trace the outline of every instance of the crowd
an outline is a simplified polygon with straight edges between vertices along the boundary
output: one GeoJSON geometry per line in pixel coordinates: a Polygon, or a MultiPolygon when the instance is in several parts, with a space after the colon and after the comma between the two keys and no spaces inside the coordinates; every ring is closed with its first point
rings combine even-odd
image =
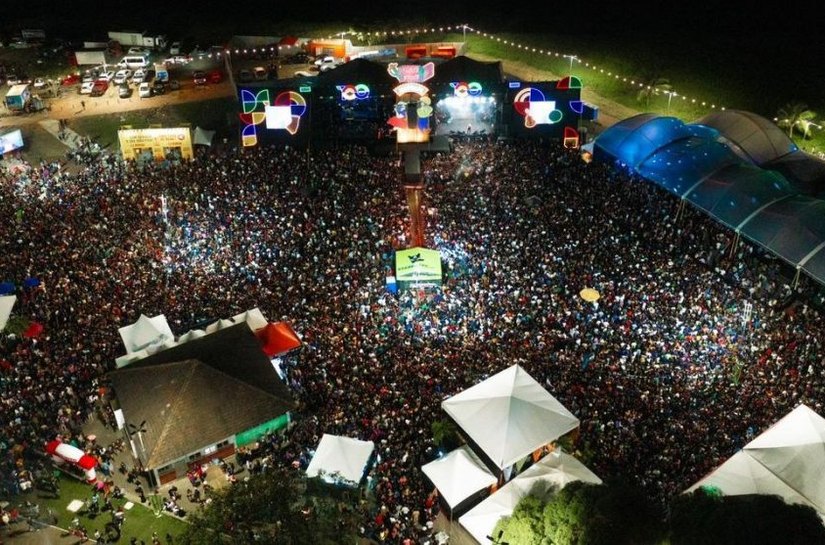
{"type": "Polygon", "coordinates": [[[439,503],[418,468],[438,455],[430,424],[443,418],[440,401],[517,362],[582,420],[576,448],[601,478],[623,475],[663,500],[684,489],[801,401],[822,413],[825,388],[821,295],[808,281],[793,290],[781,276],[781,265],[745,242],[732,249],[732,234],[689,208],[677,218],[678,202],[658,188],[605,166],[583,163],[575,153],[522,142],[515,144],[472,142],[425,160],[428,245],[442,251],[446,275],[442,291],[387,294],[384,283],[393,266],[393,250],[404,246],[407,212],[396,158],[374,157],[361,147],[306,151],[287,148],[231,149],[181,165],[132,165],[102,153],[88,156],[80,173],[71,175],[54,162],[0,177],[0,217],[8,218],[0,232],[0,282],[39,278],[37,288],[19,288],[15,313],[46,326],[38,337],[3,336],[0,346],[0,496],[16,492],[18,478],[47,439],[78,436],[80,426],[97,408],[105,373],[123,350],[116,329],[143,314],[165,313],[174,332],[258,306],[271,319],[290,319],[306,346],[286,363],[287,381],[300,403],[289,434],[241,454],[238,462],[254,473],[271,465],[304,468],[324,432],[375,441],[379,458],[368,479],[375,507],[364,515],[362,533],[380,543],[410,544],[429,532],[439,503]],[[588,304],[577,295],[584,286],[598,289],[602,299],[588,304]]]}

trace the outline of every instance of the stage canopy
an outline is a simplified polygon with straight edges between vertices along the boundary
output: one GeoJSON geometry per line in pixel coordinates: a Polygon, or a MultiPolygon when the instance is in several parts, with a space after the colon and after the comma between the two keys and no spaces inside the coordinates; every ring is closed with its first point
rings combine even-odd
{"type": "Polygon", "coordinates": [[[460,503],[481,490],[496,483],[497,479],[478,458],[466,444],[441,458],[422,466],[422,470],[438,490],[441,496],[451,508],[455,508],[460,503]]]}
{"type": "Polygon", "coordinates": [[[324,434],[306,471],[308,477],[320,476],[329,482],[345,484],[357,486],[364,477],[368,463],[374,449],[374,443],[370,441],[363,441],[346,437],[324,434]]]}
{"type": "Polygon", "coordinates": [[[128,354],[147,349],[155,345],[159,345],[168,340],[173,342],[174,336],[170,328],[164,315],[160,314],[151,318],[141,314],[138,320],[133,324],[118,329],[118,330],[128,354]]]}
{"type": "Polygon", "coordinates": [[[521,367],[515,365],[442,402],[442,407],[498,468],[503,469],[515,463],[536,450],[578,427],[580,421],[571,413],[521,367]]]}
{"type": "Polygon", "coordinates": [[[16,299],[16,295],[5,295],[0,297],[0,331],[3,331],[7,323],[16,299]]]}
{"type": "Polygon", "coordinates": [[[621,121],[600,135],[594,143],[594,157],[601,161],[619,163],[700,209],[721,223],[819,281],[825,284],[825,201],[821,197],[825,192],[825,163],[798,150],[782,131],[768,120],[747,112],[721,112],[702,119],[708,123],[687,125],[676,118],[642,114],[621,121]]]}
{"type": "Polygon", "coordinates": [[[440,254],[438,250],[415,247],[396,252],[396,279],[401,289],[423,285],[440,286],[442,281],[442,268],[440,254]]]}
{"type": "Polygon", "coordinates": [[[558,451],[550,454],[529,468],[458,519],[460,523],[479,543],[486,545],[492,542],[488,539],[500,518],[511,515],[519,501],[527,495],[535,495],[547,500],[571,482],[580,481],[601,485],[602,480],[575,458],[565,453],[558,451]]]}
{"type": "Polygon", "coordinates": [[[744,448],[714,471],[689,488],[687,492],[703,487],[717,489],[726,495],[764,494],[777,494],[789,503],[798,503],[813,506],[821,515],[825,515],[825,420],[806,405],[800,405],[748,444],[744,448]]]}
{"type": "Polygon", "coordinates": [[[264,328],[257,330],[256,335],[263,344],[263,351],[271,358],[279,356],[301,347],[302,343],[297,334],[288,322],[268,323],[264,328]]]}
{"type": "Polygon", "coordinates": [[[251,330],[256,331],[265,327],[266,327],[268,322],[258,307],[252,309],[234,316],[231,320],[236,324],[246,320],[251,330]]]}

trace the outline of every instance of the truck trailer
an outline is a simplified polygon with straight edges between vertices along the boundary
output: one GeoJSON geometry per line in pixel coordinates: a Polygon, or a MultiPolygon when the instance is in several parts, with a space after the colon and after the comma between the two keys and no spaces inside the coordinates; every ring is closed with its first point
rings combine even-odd
{"type": "Polygon", "coordinates": [[[31,95],[30,86],[27,84],[19,84],[11,87],[4,100],[6,106],[9,111],[17,112],[25,110],[31,99],[31,95]]]}

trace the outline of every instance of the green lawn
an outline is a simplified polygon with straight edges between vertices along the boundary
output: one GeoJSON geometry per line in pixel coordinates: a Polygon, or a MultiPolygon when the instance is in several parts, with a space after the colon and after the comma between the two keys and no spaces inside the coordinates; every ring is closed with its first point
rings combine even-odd
{"type": "MultiPolygon", "coordinates": [[[[152,510],[140,504],[136,504],[126,512],[121,543],[127,543],[132,536],[150,543],[153,532],[157,532],[162,540],[168,533],[175,537],[184,531],[186,524],[175,518],[164,514],[157,518],[152,510]]],[[[52,509],[58,519],[58,526],[65,529],[69,527],[72,519],[77,516],[66,509],[67,505],[74,499],[85,500],[91,497],[91,487],[72,478],[64,476],[60,480],[61,493],[59,498],[55,499],[38,492],[21,497],[20,501],[28,500],[40,504],[41,521],[48,522],[46,515],[48,508],[52,509]]],[[[111,521],[111,517],[108,512],[91,519],[86,515],[80,515],[81,524],[85,526],[91,537],[98,528],[102,533],[106,523],[111,521]]],[[[115,508],[124,504],[125,500],[113,500],[115,508]]]]}
{"type": "Polygon", "coordinates": [[[230,98],[220,98],[204,101],[188,102],[155,108],[95,116],[78,117],[72,120],[72,128],[80,134],[96,139],[100,146],[118,148],[117,131],[123,125],[130,125],[134,128],[145,128],[152,124],[159,124],[165,127],[177,126],[188,124],[193,128],[197,126],[207,129],[217,131],[216,138],[227,136],[233,139],[236,131],[234,125],[237,108],[236,102],[230,98]]]}

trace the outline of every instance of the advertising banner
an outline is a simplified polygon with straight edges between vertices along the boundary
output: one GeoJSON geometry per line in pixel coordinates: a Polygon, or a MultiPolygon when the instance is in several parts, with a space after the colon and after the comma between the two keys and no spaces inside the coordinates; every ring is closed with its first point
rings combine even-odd
{"type": "Polygon", "coordinates": [[[420,285],[441,285],[442,279],[442,268],[440,254],[437,250],[416,247],[396,252],[396,279],[401,288],[420,285]]]}
{"type": "Polygon", "coordinates": [[[152,157],[155,161],[189,159],[193,159],[193,148],[190,128],[185,127],[168,128],[124,129],[118,130],[118,137],[123,158],[129,160],[152,157]]]}

